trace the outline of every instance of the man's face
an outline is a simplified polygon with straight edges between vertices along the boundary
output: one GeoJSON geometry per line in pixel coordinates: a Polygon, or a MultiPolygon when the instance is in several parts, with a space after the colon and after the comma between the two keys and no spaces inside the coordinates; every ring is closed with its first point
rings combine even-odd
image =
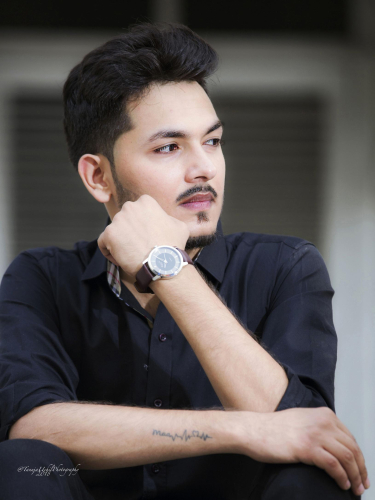
{"type": "MultiPolygon", "coordinates": [[[[115,174],[113,178],[116,189],[116,206],[107,207],[109,212],[118,211],[126,200],[135,201],[143,194],[151,195],[168,214],[186,223],[191,232],[186,249],[202,247],[212,242],[223,205],[224,195],[225,163],[220,143],[223,130],[210,100],[200,85],[194,81],[159,85],[153,85],[145,97],[130,105],[128,109],[134,128],[118,137],[114,147],[115,174]],[[213,199],[209,202],[184,204],[187,199],[196,194],[211,194],[213,199]]],[[[110,213],[111,218],[116,213],[110,213]]]]}

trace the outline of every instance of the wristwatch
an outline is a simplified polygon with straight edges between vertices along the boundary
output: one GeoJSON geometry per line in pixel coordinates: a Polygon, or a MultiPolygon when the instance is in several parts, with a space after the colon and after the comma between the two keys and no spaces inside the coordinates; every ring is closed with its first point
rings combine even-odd
{"type": "Polygon", "coordinates": [[[141,293],[154,293],[149,286],[150,282],[162,279],[170,279],[176,276],[184,266],[190,264],[194,265],[194,263],[186,252],[176,247],[165,245],[154,247],[147,258],[143,261],[141,269],[138,271],[134,285],[137,291],[141,293]]]}

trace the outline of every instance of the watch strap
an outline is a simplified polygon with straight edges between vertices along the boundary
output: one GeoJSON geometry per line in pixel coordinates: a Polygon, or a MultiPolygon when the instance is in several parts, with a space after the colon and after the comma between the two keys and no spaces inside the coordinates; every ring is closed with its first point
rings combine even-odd
{"type": "MultiPolygon", "coordinates": [[[[154,293],[150,287],[148,286],[154,277],[156,275],[151,272],[149,267],[147,261],[137,273],[136,278],[134,285],[136,289],[139,293],[149,293],[153,294],[154,293]]],[[[191,259],[187,253],[183,250],[178,248],[179,247],[174,247],[182,254],[183,262],[187,262],[190,264],[195,265],[191,259]]]]}

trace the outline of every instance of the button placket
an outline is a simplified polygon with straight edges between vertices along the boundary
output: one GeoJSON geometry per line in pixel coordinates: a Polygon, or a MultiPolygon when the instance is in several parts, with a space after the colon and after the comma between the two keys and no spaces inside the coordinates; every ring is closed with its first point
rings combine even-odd
{"type": "Polygon", "coordinates": [[[151,468],[154,473],[157,474],[159,473],[161,469],[161,465],[157,463],[154,464],[153,463],[151,468]]]}
{"type": "MultiPolygon", "coordinates": [[[[146,405],[152,408],[163,410],[169,408],[170,402],[170,394],[172,371],[172,355],[173,337],[172,333],[175,327],[175,322],[162,302],[161,302],[158,307],[151,332],[149,337],[148,366],[146,397],[146,405]]],[[[145,465],[144,474],[144,498],[154,498],[163,492],[166,487],[167,470],[167,466],[160,463],[145,465]]]]}

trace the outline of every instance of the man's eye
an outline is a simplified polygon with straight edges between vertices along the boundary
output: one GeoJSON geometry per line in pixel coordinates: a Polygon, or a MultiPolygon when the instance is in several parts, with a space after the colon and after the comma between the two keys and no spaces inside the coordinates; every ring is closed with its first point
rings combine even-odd
{"type": "Polygon", "coordinates": [[[208,139],[210,140],[206,141],[207,143],[211,141],[214,141],[212,145],[211,143],[212,146],[217,147],[224,144],[224,141],[222,139],[216,138],[212,138],[214,139],[208,139]]]}
{"type": "MultiPolygon", "coordinates": [[[[177,148],[178,148],[177,144],[169,144],[163,147],[153,150],[157,153],[165,153],[172,152],[172,149],[169,148],[177,148]]],[[[175,149],[173,149],[174,152],[175,149]]]]}

